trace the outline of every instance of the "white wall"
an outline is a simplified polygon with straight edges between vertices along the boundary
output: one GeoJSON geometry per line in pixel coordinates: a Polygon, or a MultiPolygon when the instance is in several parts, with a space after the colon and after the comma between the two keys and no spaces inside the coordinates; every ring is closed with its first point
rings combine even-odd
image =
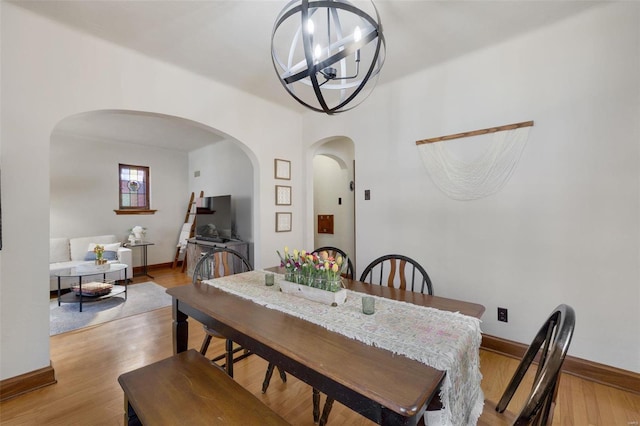
{"type": "MultiPolygon", "coordinates": [[[[2,195],[3,243],[0,272],[0,380],[49,366],[49,334],[48,291],[44,291],[49,280],[48,259],[50,184],[50,155],[51,135],[56,125],[65,118],[77,113],[106,109],[122,109],[166,114],[198,122],[231,136],[246,145],[254,170],[254,207],[253,230],[256,247],[255,260],[257,267],[275,264],[275,250],[284,245],[302,245],[304,210],[296,205],[293,209],[293,232],[276,235],[273,227],[275,207],[272,196],[260,196],[273,192],[273,157],[291,159],[293,183],[301,181],[302,172],[301,123],[299,115],[236,90],[207,80],[202,77],[75,31],[31,13],[9,3],[0,2],[2,48],[0,61],[1,85],[2,195]],[[34,202],[45,208],[32,208],[34,202]]],[[[188,199],[176,203],[181,211],[188,199]]]]}
{"type": "MultiPolygon", "coordinates": [[[[146,239],[154,243],[148,250],[148,265],[173,262],[179,234],[184,218],[189,198],[187,186],[187,153],[141,145],[104,141],[80,139],[54,131],[51,140],[50,199],[50,233],[52,237],[73,237],[112,234],[125,243],[131,228],[137,225],[147,228],[146,239]],[[149,167],[151,208],[158,211],[153,215],[116,215],[114,210],[119,208],[118,167],[120,163],[137,165],[149,167]]],[[[134,250],[134,266],[142,265],[141,250],[134,250]]]]}
{"type": "Polygon", "coordinates": [[[628,2],[607,5],[510,41],[465,56],[388,85],[379,86],[363,105],[330,121],[313,114],[305,114],[304,139],[309,146],[332,135],[344,135],[354,140],[356,152],[358,275],[374,257],[396,251],[417,259],[427,270],[434,284],[435,294],[482,303],[486,307],[482,327],[484,333],[528,343],[546,317],[558,303],[568,303],[576,309],[577,326],[569,354],[640,373],[640,163],[639,159],[640,121],[640,4],[628,2]],[[433,185],[422,164],[415,144],[416,140],[527,120],[536,120],[519,166],[509,182],[498,194],[477,201],[461,202],[447,198],[433,185]],[[497,323],[496,307],[509,308],[509,323],[497,323]],[[371,189],[371,201],[363,201],[363,190],[371,189]]]}
{"type": "MultiPolygon", "coordinates": [[[[198,196],[202,190],[205,196],[231,195],[232,203],[232,213],[235,223],[235,230],[243,241],[253,242],[253,195],[254,175],[252,163],[242,149],[239,141],[224,140],[189,153],[189,182],[190,190],[198,196]],[[199,177],[194,176],[195,171],[199,172],[199,177]]],[[[253,255],[249,254],[250,259],[253,264],[253,255]]]]}

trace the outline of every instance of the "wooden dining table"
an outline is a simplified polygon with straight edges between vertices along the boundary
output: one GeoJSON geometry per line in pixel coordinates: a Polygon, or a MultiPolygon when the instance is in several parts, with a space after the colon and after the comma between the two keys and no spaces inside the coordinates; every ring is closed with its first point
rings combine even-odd
{"type": "MultiPolygon", "coordinates": [[[[203,282],[168,289],[167,293],[173,297],[173,340],[175,353],[187,350],[189,317],[217,331],[252,352],[282,368],[308,384],[378,424],[391,425],[416,425],[432,401],[437,400],[440,388],[446,373],[415,360],[345,336],[321,326],[277,310],[266,307],[203,282]]],[[[486,308],[478,304],[344,279],[345,286],[352,291],[462,314],[479,319],[486,308]]]]}

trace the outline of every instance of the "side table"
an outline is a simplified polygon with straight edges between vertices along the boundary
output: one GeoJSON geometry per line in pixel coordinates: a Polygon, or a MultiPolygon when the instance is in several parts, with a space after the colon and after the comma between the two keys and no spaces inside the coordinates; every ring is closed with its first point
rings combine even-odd
{"type": "Polygon", "coordinates": [[[150,278],[154,278],[153,276],[149,275],[148,270],[148,264],[147,249],[149,245],[154,245],[154,242],[144,241],[132,243],[125,243],[124,246],[125,247],[133,249],[136,248],[142,248],[142,268],[143,268],[142,272],[136,275],[134,272],[134,276],[146,276],[150,278]]]}

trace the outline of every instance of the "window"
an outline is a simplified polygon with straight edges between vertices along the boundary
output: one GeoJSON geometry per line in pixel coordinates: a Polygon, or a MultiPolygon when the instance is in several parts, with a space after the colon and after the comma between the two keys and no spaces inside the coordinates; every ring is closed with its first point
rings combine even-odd
{"type": "Polygon", "coordinates": [[[119,164],[119,210],[115,210],[117,214],[152,214],[156,211],[150,209],[150,199],[149,194],[150,190],[149,175],[149,167],[121,164],[119,164]]]}

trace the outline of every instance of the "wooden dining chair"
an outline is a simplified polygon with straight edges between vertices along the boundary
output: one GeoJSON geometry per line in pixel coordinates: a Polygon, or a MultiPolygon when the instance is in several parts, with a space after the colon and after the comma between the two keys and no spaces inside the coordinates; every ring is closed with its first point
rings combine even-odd
{"type": "Polygon", "coordinates": [[[526,352],[501,398],[497,404],[490,401],[486,401],[480,418],[478,422],[478,426],[515,425],[551,425],[553,416],[560,377],[561,368],[571,341],[575,325],[575,314],[572,307],[562,304],[556,307],[540,329],[526,352]],[[518,414],[505,410],[534,360],[538,363],[530,392],[518,414]]]}
{"type": "MultiPolygon", "coordinates": [[[[244,255],[228,247],[212,247],[207,250],[198,261],[195,267],[192,280],[194,284],[200,281],[222,277],[253,270],[253,268],[244,255]]],[[[214,330],[204,325],[205,336],[200,351],[201,355],[206,355],[212,337],[226,339],[225,346],[225,353],[216,356],[211,360],[216,363],[224,359],[224,363],[220,366],[225,368],[230,376],[233,377],[233,363],[245,358],[252,353],[234,344],[234,342],[214,330]],[[236,356],[240,351],[243,354],[236,356]]]]}
{"type": "Polygon", "coordinates": [[[321,253],[322,251],[326,251],[330,257],[336,258],[339,254],[340,255],[347,260],[347,269],[343,277],[350,279],[354,279],[354,269],[351,257],[348,256],[346,252],[338,248],[329,246],[325,246],[323,247],[317,248],[312,252],[317,253],[321,253]]]}
{"type": "Polygon", "coordinates": [[[365,269],[360,277],[360,281],[392,287],[397,287],[401,289],[433,295],[433,289],[431,281],[425,269],[416,261],[406,256],[398,254],[388,254],[380,257],[371,262],[365,269]]]}
{"type": "MultiPolygon", "coordinates": [[[[397,254],[391,254],[377,258],[366,267],[361,276],[360,281],[374,284],[385,285],[392,287],[397,287],[404,290],[416,291],[433,295],[433,289],[431,281],[425,269],[416,261],[406,256],[397,254]]],[[[321,426],[326,424],[333,405],[334,399],[327,395],[322,412],[318,420],[319,408],[319,392],[315,389],[313,390],[314,420],[321,426]]],[[[325,247],[316,250],[328,249],[325,247]]]]}

